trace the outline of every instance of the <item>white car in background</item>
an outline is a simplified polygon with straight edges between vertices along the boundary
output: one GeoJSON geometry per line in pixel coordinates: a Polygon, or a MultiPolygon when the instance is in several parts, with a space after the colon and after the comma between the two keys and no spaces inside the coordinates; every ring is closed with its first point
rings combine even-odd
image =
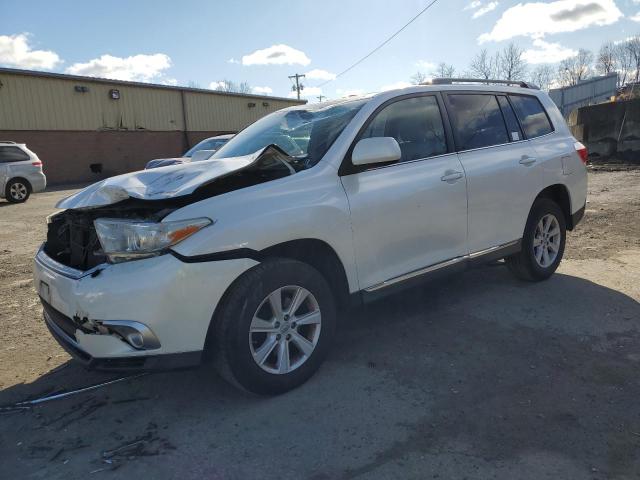
{"type": "Polygon", "coordinates": [[[333,341],[338,309],[374,299],[425,278],[501,259],[520,280],[543,281],[554,273],[563,257],[566,235],[583,217],[587,193],[586,148],[573,137],[558,109],[547,94],[524,83],[517,86],[455,84],[416,86],[365,97],[287,108],[266,116],[240,132],[209,160],[152,171],[130,173],[98,182],[61,201],[57,206],[66,210],[49,217],[47,240],[35,257],[34,280],[43,304],[45,322],[58,342],[86,366],[103,369],[150,369],[196,365],[205,360],[236,385],[260,394],[282,393],[303,383],[319,368],[333,341]]]}
{"type": "Polygon", "coordinates": [[[192,162],[206,160],[212,156],[212,155],[232,138],[235,134],[225,134],[207,138],[203,140],[190,149],[181,157],[161,159],[155,159],[150,161],[146,164],[145,169],[151,169],[166,166],[192,162]]]}
{"type": "Polygon", "coordinates": [[[43,172],[42,163],[36,154],[27,148],[25,144],[22,144],[11,141],[0,141],[0,198],[5,198],[11,203],[23,203],[29,198],[30,194],[45,190],[46,186],[46,177],[43,172]]]}

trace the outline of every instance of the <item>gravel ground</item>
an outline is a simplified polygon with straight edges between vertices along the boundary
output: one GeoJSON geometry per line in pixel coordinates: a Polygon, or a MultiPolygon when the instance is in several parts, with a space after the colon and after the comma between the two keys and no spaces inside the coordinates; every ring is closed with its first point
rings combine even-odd
{"type": "MultiPolygon", "coordinates": [[[[0,413],[0,462],[3,478],[185,478],[242,479],[250,478],[375,479],[475,478],[524,479],[640,479],[640,302],[640,170],[590,173],[589,199],[585,219],[569,237],[564,260],[557,274],[546,283],[532,284],[517,282],[503,266],[488,266],[414,289],[344,314],[336,346],[320,372],[303,387],[277,398],[259,398],[238,392],[205,369],[149,375],[17,413],[0,413]]],[[[32,256],[46,234],[44,220],[57,200],[71,193],[71,189],[35,195],[25,205],[0,204],[0,406],[47,393],[117,378],[113,375],[84,371],[51,339],[43,324],[37,298],[30,282],[32,256]]]]}

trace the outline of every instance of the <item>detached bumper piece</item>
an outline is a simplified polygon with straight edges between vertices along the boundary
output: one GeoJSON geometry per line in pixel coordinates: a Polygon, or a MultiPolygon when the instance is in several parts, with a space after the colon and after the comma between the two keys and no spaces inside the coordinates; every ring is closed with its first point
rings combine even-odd
{"type": "Polygon", "coordinates": [[[77,361],[84,365],[86,369],[105,371],[156,371],[182,369],[198,366],[201,362],[202,351],[186,352],[171,354],[102,358],[92,356],[79,347],[75,335],[77,327],[73,320],[55,309],[42,299],[44,319],[51,334],[65,350],[77,361]]]}

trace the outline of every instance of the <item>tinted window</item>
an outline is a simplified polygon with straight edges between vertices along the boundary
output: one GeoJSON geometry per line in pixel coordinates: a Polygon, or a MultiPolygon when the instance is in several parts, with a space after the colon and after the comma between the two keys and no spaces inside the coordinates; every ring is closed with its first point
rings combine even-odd
{"type": "Polygon", "coordinates": [[[544,109],[538,99],[530,96],[512,95],[510,99],[523,128],[527,138],[532,138],[550,133],[554,131],[544,109]]]}
{"type": "Polygon", "coordinates": [[[11,146],[0,146],[0,163],[4,163],[21,161],[25,161],[30,159],[29,155],[22,151],[20,148],[11,146]]]}
{"type": "Polygon", "coordinates": [[[441,115],[437,101],[434,96],[421,96],[398,101],[387,106],[377,113],[375,117],[363,133],[360,138],[383,137],[394,137],[399,144],[402,154],[401,161],[416,160],[446,153],[447,149],[446,139],[441,115]]]}
{"type": "Polygon", "coordinates": [[[450,108],[451,118],[459,149],[464,150],[508,143],[509,139],[504,120],[495,96],[484,94],[455,94],[447,96],[450,108]]]}
{"type": "Polygon", "coordinates": [[[523,139],[521,130],[515,115],[511,106],[505,96],[498,96],[498,101],[500,105],[508,131],[509,135],[511,141],[518,141],[523,139]]]}

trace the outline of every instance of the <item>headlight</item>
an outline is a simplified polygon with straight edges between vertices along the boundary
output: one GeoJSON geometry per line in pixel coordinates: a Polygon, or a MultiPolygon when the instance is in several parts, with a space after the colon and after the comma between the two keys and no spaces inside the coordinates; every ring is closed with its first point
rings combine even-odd
{"type": "Polygon", "coordinates": [[[133,259],[153,256],[161,254],[167,249],[214,222],[207,218],[203,218],[155,223],[136,220],[101,218],[94,221],[95,229],[104,253],[113,262],[120,262],[133,259]]]}

